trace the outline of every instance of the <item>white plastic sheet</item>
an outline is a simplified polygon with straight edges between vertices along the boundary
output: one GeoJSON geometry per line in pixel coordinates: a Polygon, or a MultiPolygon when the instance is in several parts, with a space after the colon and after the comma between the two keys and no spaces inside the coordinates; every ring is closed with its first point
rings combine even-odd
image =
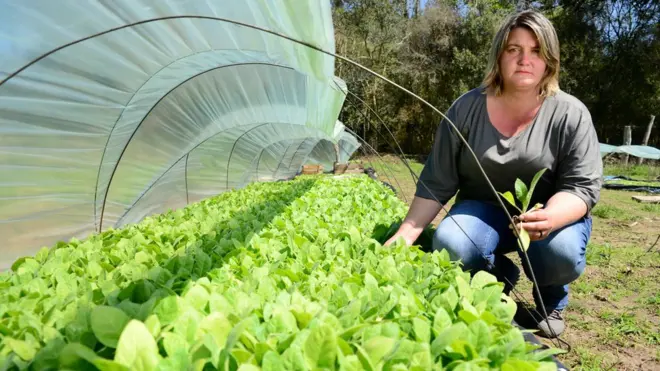
{"type": "Polygon", "coordinates": [[[616,146],[600,143],[600,147],[601,157],[611,153],[623,153],[631,155],[637,157],[645,159],[660,160],[660,149],[651,146],[633,145],[616,146]]]}
{"type": "Polygon", "coordinates": [[[345,99],[345,84],[334,76],[334,58],[273,35],[224,21],[194,17],[220,17],[273,30],[334,52],[334,39],[328,0],[187,0],[119,0],[115,1],[37,0],[26,2],[0,0],[0,81],[23,69],[0,86],[0,270],[19,257],[34,253],[42,246],[139,221],[146,216],[176,208],[254,181],[288,178],[296,174],[306,161],[321,162],[330,169],[336,158],[334,144],[340,145],[340,161],[346,161],[359,146],[336,119],[345,99]],[[60,49],[28,65],[55,48],[60,49]],[[153,20],[174,16],[187,18],[153,20]]]}

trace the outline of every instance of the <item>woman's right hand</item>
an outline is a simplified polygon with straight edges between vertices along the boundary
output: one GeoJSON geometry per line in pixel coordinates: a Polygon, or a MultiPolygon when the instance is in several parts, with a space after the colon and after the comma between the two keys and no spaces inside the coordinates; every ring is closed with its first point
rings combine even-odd
{"type": "Polygon", "coordinates": [[[415,197],[412,202],[407,215],[397,232],[389,239],[385,242],[384,246],[388,246],[394,242],[400,237],[402,237],[408,246],[411,246],[421,234],[426,226],[436,217],[442,207],[438,202],[432,200],[416,197],[415,197]]]}
{"type": "Polygon", "coordinates": [[[385,242],[384,246],[388,246],[395,242],[395,241],[401,237],[403,238],[407,246],[411,246],[417,238],[414,239],[410,236],[400,230],[399,230],[389,239],[385,242]]]}

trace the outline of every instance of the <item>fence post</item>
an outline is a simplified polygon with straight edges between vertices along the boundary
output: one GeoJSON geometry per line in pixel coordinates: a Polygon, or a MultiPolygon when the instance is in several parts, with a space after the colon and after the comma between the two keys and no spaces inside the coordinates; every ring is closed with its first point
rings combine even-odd
{"type": "MultiPolygon", "coordinates": [[[[624,145],[631,145],[631,126],[625,126],[624,129],[624,145]]],[[[623,158],[623,162],[626,167],[628,165],[629,155],[625,154],[623,158]]]]}
{"type": "MultiPolygon", "coordinates": [[[[655,115],[651,115],[651,118],[644,135],[642,143],[643,146],[647,146],[655,119],[655,115]]],[[[642,158],[638,158],[638,165],[640,165],[644,162],[642,158]]]]}

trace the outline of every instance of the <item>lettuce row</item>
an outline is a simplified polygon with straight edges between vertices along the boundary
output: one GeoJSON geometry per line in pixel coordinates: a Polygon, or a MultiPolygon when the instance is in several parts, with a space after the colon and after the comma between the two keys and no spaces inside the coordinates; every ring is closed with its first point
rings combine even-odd
{"type": "Polygon", "coordinates": [[[216,369],[245,370],[416,370],[467,369],[552,370],[554,349],[536,353],[534,345],[525,343],[521,331],[510,324],[517,307],[491,275],[482,272],[470,277],[443,252],[428,253],[399,244],[384,248],[382,231],[405,217],[406,207],[390,190],[366,177],[334,178],[311,176],[285,182],[256,184],[144,220],[139,224],[42,249],[36,256],[19,259],[10,271],[0,276],[0,367],[11,370],[212,370],[216,369]]]}

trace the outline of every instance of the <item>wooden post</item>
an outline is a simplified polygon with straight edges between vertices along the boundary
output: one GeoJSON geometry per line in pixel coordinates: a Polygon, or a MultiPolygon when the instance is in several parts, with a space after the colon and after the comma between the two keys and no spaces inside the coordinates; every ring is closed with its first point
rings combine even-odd
{"type": "MultiPolygon", "coordinates": [[[[642,143],[643,146],[647,146],[655,119],[655,115],[651,115],[651,118],[644,135],[642,143]]],[[[644,162],[642,158],[638,158],[638,165],[640,165],[644,162]]]]}
{"type": "MultiPolygon", "coordinates": [[[[625,126],[624,129],[624,145],[631,145],[631,126],[625,126]]],[[[628,165],[629,155],[625,154],[623,158],[624,167],[628,165]]]]}

